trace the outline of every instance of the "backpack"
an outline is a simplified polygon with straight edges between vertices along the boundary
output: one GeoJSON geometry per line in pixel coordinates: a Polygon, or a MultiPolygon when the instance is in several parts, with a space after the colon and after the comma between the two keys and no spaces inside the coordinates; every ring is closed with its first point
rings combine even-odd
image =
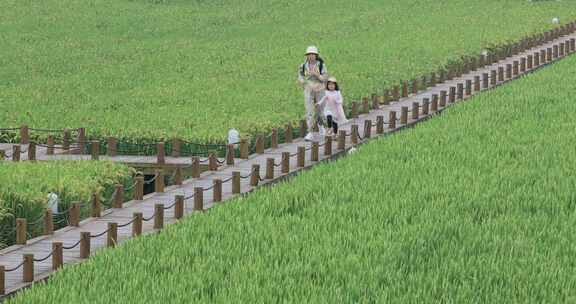
{"type": "MultiPolygon", "coordinates": [[[[318,57],[317,56],[318,66],[319,64],[319,70],[321,74],[323,70],[324,60],[322,58],[318,57]]],[[[301,65],[301,75],[305,75],[305,63],[301,65]]]]}

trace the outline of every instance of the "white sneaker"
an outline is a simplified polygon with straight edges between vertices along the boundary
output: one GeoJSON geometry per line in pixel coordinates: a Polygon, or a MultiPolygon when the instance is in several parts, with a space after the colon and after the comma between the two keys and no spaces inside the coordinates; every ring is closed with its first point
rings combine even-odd
{"type": "Polygon", "coordinates": [[[309,132],[305,137],[304,136],[305,141],[312,141],[314,138],[313,134],[309,132]]]}

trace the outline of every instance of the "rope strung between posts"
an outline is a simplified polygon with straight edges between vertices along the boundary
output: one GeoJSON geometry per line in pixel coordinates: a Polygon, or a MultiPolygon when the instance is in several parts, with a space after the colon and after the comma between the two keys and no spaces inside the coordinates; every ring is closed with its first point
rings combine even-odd
{"type": "Polygon", "coordinates": [[[75,243],[73,244],[75,245],[67,246],[63,246],[62,248],[66,250],[69,250],[74,248],[78,246],[81,242],[81,240],[79,240],[75,243]]]}
{"type": "Polygon", "coordinates": [[[124,224],[119,225],[116,227],[121,228],[122,228],[132,224],[136,219],[137,218],[133,218],[132,220],[124,224]]]}
{"type": "Polygon", "coordinates": [[[21,263],[16,266],[12,268],[7,268],[3,271],[8,272],[12,272],[18,269],[24,265],[24,261],[21,262],[21,263]]]}
{"type": "Polygon", "coordinates": [[[243,179],[249,178],[252,174],[252,173],[247,174],[249,175],[244,176],[240,175],[240,178],[243,179]]]}
{"type": "Polygon", "coordinates": [[[107,229],[102,232],[95,235],[92,235],[91,233],[90,238],[97,238],[102,236],[109,232],[110,229],[107,229]]]}
{"type": "Polygon", "coordinates": [[[156,210],[151,216],[147,218],[143,218],[143,221],[146,222],[152,220],[156,215],[156,210]]]}
{"type": "Polygon", "coordinates": [[[166,210],[173,208],[176,204],[176,202],[172,203],[172,204],[168,206],[164,206],[163,209],[166,210]]]}
{"type": "Polygon", "coordinates": [[[36,262],[42,262],[46,260],[51,257],[54,253],[54,250],[52,250],[48,255],[43,258],[37,259],[35,257],[33,261],[36,262]]]}
{"type": "Polygon", "coordinates": [[[147,181],[144,181],[144,184],[149,184],[155,181],[159,175],[160,174],[155,174],[153,178],[147,181]]]}

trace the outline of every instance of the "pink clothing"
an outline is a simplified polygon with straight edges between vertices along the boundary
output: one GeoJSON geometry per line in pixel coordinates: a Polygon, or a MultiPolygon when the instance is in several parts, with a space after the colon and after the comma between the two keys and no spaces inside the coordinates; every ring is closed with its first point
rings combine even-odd
{"type": "Polygon", "coordinates": [[[345,116],[343,108],[343,99],[340,91],[334,91],[326,90],[323,98],[320,101],[318,106],[323,107],[324,111],[323,112],[325,116],[332,115],[334,121],[338,124],[342,124],[348,121],[345,116]]]}

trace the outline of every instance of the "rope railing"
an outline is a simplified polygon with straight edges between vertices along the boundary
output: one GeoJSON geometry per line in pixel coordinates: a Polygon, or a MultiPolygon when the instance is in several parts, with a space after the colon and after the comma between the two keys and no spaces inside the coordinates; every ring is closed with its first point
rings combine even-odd
{"type": "Polygon", "coordinates": [[[62,246],[62,248],[66,250],[70,250],[78,246],[81,242],[81,240],[78,240],[77,242],[72,245],[68,246],[62,246]]]}
{"type": "Polygon", "coordinates": [[[15,266],[11,268],[7,268],[3,271],[8,272],[12,272],[17,270],[23,266],[25,262],[24,261],[22,262],[16,266],[15,266]]]}
{"type": "Polygon", "coordinates": [[[93,236],[91,233],[90,238],[98,238],[104,235],[109,232],[109,229],[108,229],[104,230],[104,231],[94,235],[93,236]]]}
{"type": "Polygon", "coordinates": [[[52,250],[48,255],[42,258],[38,259],[34,258],[33,261],[36,262],[42,262],[53,256],[54,252],[54,250],[52,250]]]}

